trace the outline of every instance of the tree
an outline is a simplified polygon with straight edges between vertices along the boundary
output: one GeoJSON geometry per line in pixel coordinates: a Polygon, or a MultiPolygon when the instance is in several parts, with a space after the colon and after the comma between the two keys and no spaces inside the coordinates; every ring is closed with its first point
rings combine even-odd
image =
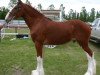
{"type": "Polygon", "coordinates": [[[54,10],[55,8],[53,4],[52,3],[49,7],[49,10],[54,10]]]}
{"type": "Polygon", "coordinates": [[[93,21],[95,18],[95,10],[96,9],[92,8],[90,14],[90,22],[94,22],[93,21]]]}
{"type": "Polygon", "coordinates": [[[3,7],[1,7],[0,10],[0,19],[5,19],[5,17],[7,13],[9,10],[7,8],[3,7]]]}
{"type": "Polygon", "coordinates": [[[72,10],[74,9],[69,9],[71,10],[67,13],[69,14],[66,14],[65,19],[69,20],[72,19],[79,19],[85,22],[94,22],[92,21],[96,18],[100,18],[100,11],[97,11],[97,13],[93,7],[91,10],[91,12],[87,12],[85,7],[82,7],[81,12],[77,12],[72,10]]]}
{"type": "Polygon", "coordinates": [[[73,19],[78,19],[76,18],[80,15],[77,15],[78,13],[72,9],[71,8],[67,16],[66,17],[68,20],[73,19]]]}
{"type": "Polygon", "coordinates": [[[76,19],[79,19],[80,16],[78,12],[76,15],[76,19]]]}
{"type": "Polygon", "coordinates": [[[91,22],[90,19],[90,13],[88,11],[87,16],[87,22],[91,22]]]}
{"type": "Polygon", "coordinates": [[[82,7],[82,9],[80,13],[80,20],[84,21],[85,23],[87,20],[87,12],[85,7],[82,7]]]}
{"type": "Polygon", "coordinates": [[[73,17],[72,15],[73,19],[77,19],[77,12],[75,12],[77,11],[73,12],[73,17]]]}
{"type": "Polygon", "coordinates": [[[26,0],[26,4],[31,5],[30,1],[28,0],[26,0]]]}
{"type": "Polygon", "coordinates": [[[96,18],[100,18],[100,12],[98,11],[97,10],[96,17],[96,18]]]}
{"type": "Polygon", "coordinates": [[[70,9],[69,13],[68,14],[68,19],[73,19],[73,13],[74,13],[73,9],[70,9]]]}
{"type": "Polygon", "coordinates": [[[9,8],[15,7],[14,6],[17,2],[17,0],[10,0],[9,4],[9,8]]]}
{"type": "Polygon", "coordinates": [[[38,4],[38,10],[42,10],[42,5],[40,4],[38,4]]]}

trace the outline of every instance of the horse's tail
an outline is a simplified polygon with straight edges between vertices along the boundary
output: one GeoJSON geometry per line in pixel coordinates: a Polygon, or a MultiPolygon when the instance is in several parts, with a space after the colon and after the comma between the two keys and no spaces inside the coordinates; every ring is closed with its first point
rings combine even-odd
{"type": "Polygon", "coordinates": [[[88,23],[86,23],[90,28],[92,31],[92,24],[88,23]]]}

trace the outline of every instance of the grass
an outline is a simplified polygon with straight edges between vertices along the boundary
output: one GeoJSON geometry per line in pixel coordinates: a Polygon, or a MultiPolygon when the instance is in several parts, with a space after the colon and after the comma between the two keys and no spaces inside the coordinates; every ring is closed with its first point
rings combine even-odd
{"type": "Polygon", "coordinates": [[[25,33],[29,33],[29,29],[27,28],[16,28],[18,29],[14,28],[7,28],[6,27],[5,32],[10,33],[16,33],[16,32],[20,34],[25,33]]]}
{"type": "MultiPolygon", "coordinates": [[[[30,40],[32,39],[18,39],[11,41],[10,40],[11,38],[9,37],[7,37],[3,39],[1,43],[0,41],[0,75],[31,75],[31,71],[36,68],[36,53],[34,45],[32,41],[30,40]]],[[[83,50],[81,49],[77,43],[69,42],[71,43],[63,44],[65,45],[60,45],[53,49],[44,48],[44,53],[43,51],[44,57],[43,55],[44,59],[44,63],[45,75],[84,75],[85,71],[86,73],[87,67],[87,61],[86,56],[83,50]]],[[[100,75],[100,45],[96,45],[92,43],[90,43],[90,46],[92,50],[93,50],[95,54],[95,58],[97,61],[97,74],[95,75],[100,75]]]]}

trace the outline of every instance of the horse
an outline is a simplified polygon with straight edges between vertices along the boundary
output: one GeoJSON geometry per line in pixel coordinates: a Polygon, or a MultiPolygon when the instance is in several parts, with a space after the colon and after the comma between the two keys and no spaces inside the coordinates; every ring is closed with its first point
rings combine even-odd
{"type": "Polygon", "coordinates": [[[20,17],[22,17],[25,21],[28,27],[29,27],[30,33],[32,40],[35,44],[35,46],[37,54],[37,66],[36,70],[32,70],[32,71],[31,75],[44,75],[43,60],[43,45],[58,45],[63,44],[69,42],[74,39],[75,39],[82,48],[86,54],[87,55],[88,63],[88,68],[86,73],[84,74],[87,75],[96,75],[96,63],[94,58],[94,54],[92,50],[89,48],[88,44],[91,32],[91,27],[89,26],[84,22],[80,20],[70,20],[62,22],[56,22],[51,20],[46,17],[41,13],[30,5],[24,3],[20,0],[18,0],[17,4],[12,8],[13,9],[9,11],[5,18],[6,23],[9,23],[11,20],[16,19],[20,17]]]}

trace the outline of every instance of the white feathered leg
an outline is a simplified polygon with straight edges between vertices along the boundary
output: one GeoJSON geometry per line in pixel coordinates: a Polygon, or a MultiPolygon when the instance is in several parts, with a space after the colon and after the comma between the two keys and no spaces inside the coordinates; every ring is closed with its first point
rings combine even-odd
{"type": "Polygon", "coordinates": [[[84,74],[87,75],[96,75],[96,62],[94,58],[94,53],[92,57],[88,55],[90,54],[86,53],[88,61],[88,68],[86,73],[84,74]]]}
{"type": "Polygon", "coordinates": [[[43,59],[41,57],[37,57],[37,66],[36,70],[33,70],[31,75],[44,75],[43,63],[43,59]]]}

